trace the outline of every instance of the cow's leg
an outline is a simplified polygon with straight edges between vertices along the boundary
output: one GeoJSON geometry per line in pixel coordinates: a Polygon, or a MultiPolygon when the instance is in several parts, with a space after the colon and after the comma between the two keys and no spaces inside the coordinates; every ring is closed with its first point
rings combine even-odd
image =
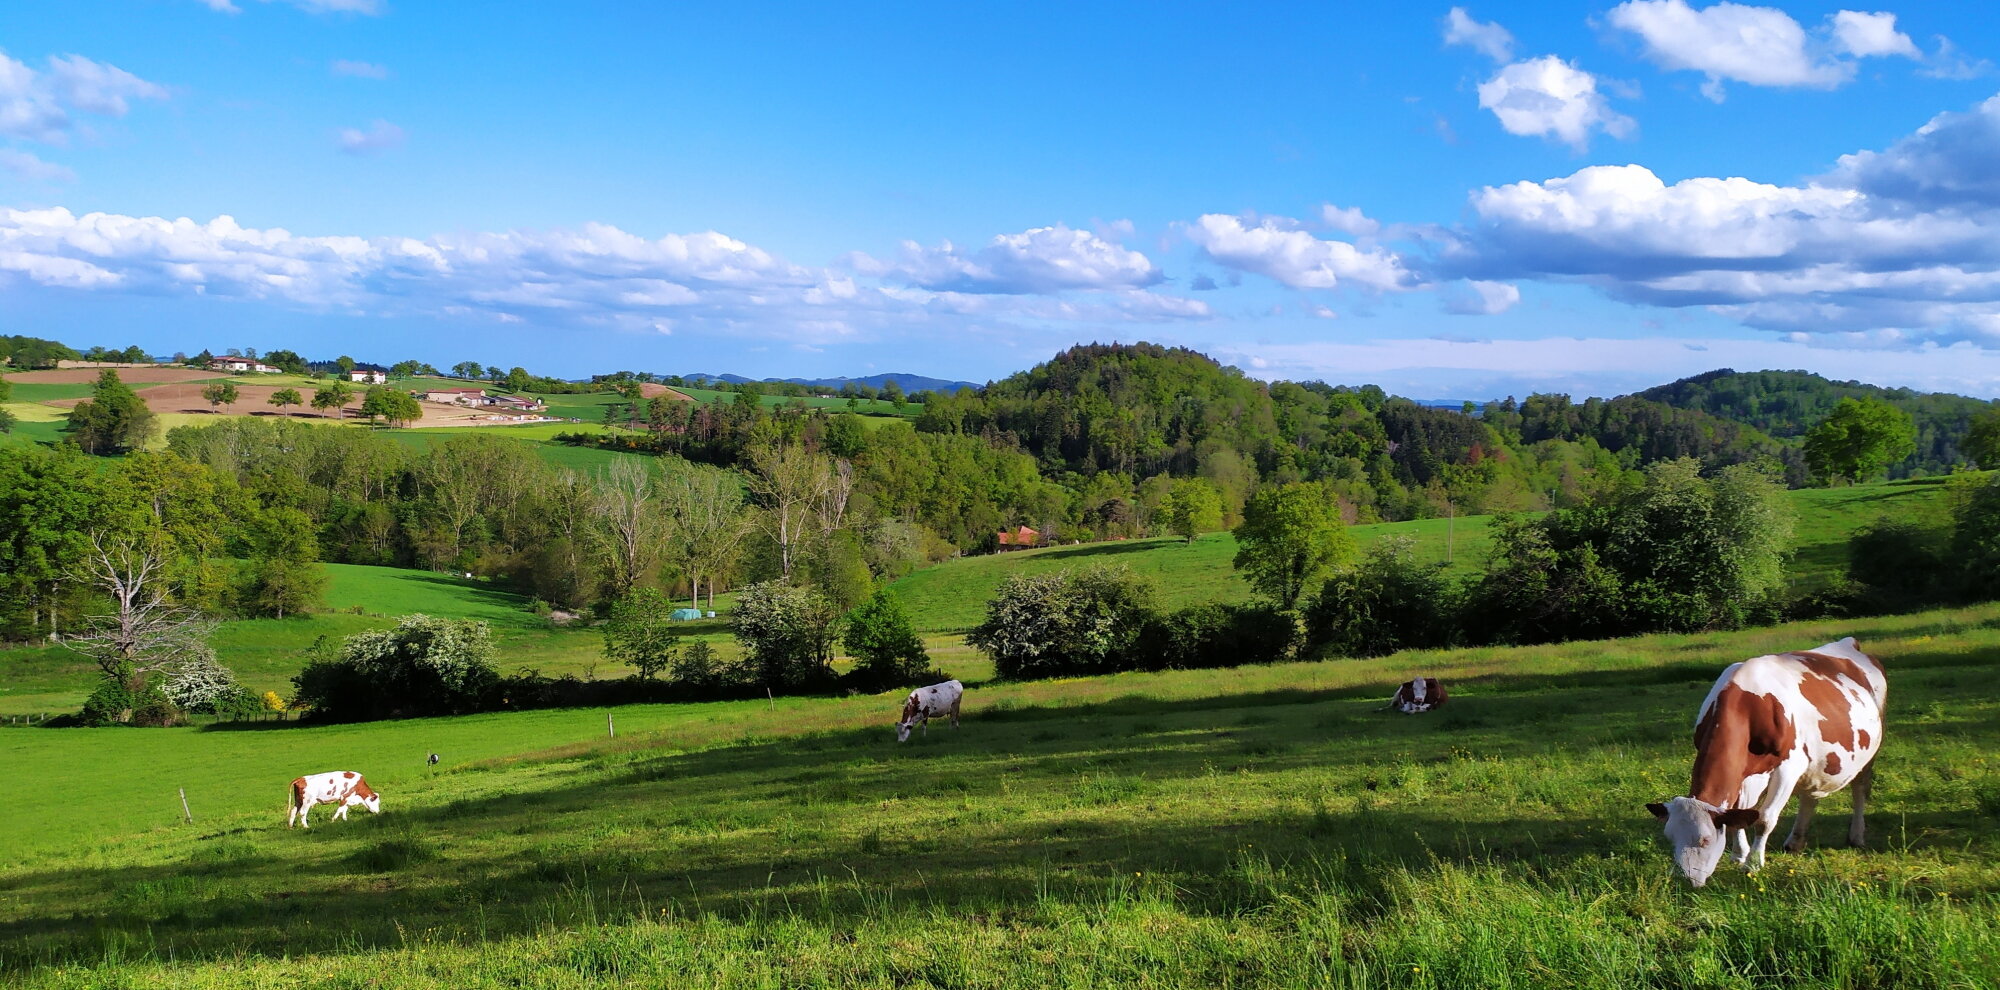
{"type": "Polygon", "coordinates": [[[298,820],[301,828],[309,830],[309,825],[308,816],[312,805],[309,803],[300,805],[298,811],[298,820]]]}
{"type": "Polygon", "coordinates": [[[951,726],[955,729],[959,727],[960,717],[960,701],[955,699],[950,709],[950,720],[951,726]]]}
{"type": "Polygon", "coordinates": [[[1782,848],[1789,853],[1797,853],[1804,850],[1808,841],[1809,826],[1815,812],[1818,799],[1809,794],[1800,794],[1799,809],[1792,829],[1782,848]]]}
{"type": "Polygon", "coordinates": [[[1731,830],[1736,848],[1734,858],[1738,865],[1747,867],[1751,851],[1751,847],[1748,829],[1737,828],[1731,830]]]}
{"type": "Polygon", "coordinates": [[[299,808],[295,805],[288,805],[287,829],[296,827],[299,817],[299,808]]]}
{"type": "Polygon", "coordinates": [[[1752,860],[1748,867],[1749,872],[1754,873],[1763,866],[1769,837],[1778,827],[1783,811],[1789,801],[1800,775],[1797,771],[1781,768],[1775,772],[1763,796],[1758,820],[1750,826],[1758,831],[1754,838],[1752,860]]]}
{"type": "Polygon", "coordinates": [[[336,803],[336,811],[331,815],[331,820],[346,820],[349,807],[345,802],[336,803]]]}
{"type": "Polygon", "coordinates": [[[1874,768],[1872,760],[1848,785],[1853,799],[1853,808],[1848,837],[1848,845],[1857,848],[1865,847],[1865,835],[1864,816],[1866,804],[1871,791],[1874,768]]]}

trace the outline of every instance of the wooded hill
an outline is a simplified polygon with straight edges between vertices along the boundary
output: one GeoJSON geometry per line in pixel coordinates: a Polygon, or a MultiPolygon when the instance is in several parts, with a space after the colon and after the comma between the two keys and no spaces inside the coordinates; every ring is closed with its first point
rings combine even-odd
{"type": "Polygon", "coordinates": [[[1917,428],[1917,452],[1890,469],[1890,477],[1902,478],[1918,473],[1943,473],[1967,459],[1957,446],[1974,415],[1994,407],[1993,402],[1949,393],[1924,393],[1905,388],[1887,388],[1854,381],[1834,381],[1804,370],[1740,372],[1720,369],[1641,391],[1635,397],[1661,402],[1680,409],[1700,411],[1751,427],[1781,439],[1793,441],[1825,417],[1842,398],[1876,398],[1902,410],[1912,416],[1917,428]]]}

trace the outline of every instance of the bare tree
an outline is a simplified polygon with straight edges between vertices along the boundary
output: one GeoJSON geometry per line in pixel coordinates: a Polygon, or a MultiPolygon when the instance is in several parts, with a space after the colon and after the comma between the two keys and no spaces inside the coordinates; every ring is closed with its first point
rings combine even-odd
{"type": "Polygon", "coordinates": [[[747,526],[743,506],[744,496],[740,484],[729,472],[709,469],[695,469],[672,475],[662,486],[663,498],[675,522],[672,538],[668,544],[670,559],[688,575],[693,603],[699,607],[702,577],[708,577],[712,602],[716,574],[736,551],[747,526]]]}
{"type": "Polygon", "coordinates": [[[213,657],[209,641],[216,624],[198,611],[171,603],[168,593],[167,565],[160,553],[133,540],[94,532],[79,577],[107,593],[116,605],[116,613],[86,617],[88,632],[65,639],[64,646],[95,661],[106,676],[121,681],[129,690],[141,690],[151,674],[170,671],[193,660],[213,657]]]}
{"type": "Polygon", "coordinates": [[[607,539],[607,549],[611,581],[621,595],[633,590],[651,567],[664,526],[664,519],[659,511],[657,486],[648,467],[633,457],[615,461],[597,480],[599,518],[607,539]]]}
{"type": "Polygon", "coordinates": [[[772,446],[754,455],[750,486],[766,510],[760,522],[779,546],[781,569],[785,580],[790,581],[797,556],[811,528],[817,523],[834,484],[833,473],[825,459],[799,446],[772,446]]]}

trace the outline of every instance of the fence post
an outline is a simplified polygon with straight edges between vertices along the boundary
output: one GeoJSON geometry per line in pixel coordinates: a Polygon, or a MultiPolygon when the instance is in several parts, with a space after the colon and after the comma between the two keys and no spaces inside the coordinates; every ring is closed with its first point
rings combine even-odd
{"type": "Polygon", "coordinates": [[[186,823],[192,824],[192,817],[189,809],[184,787],[178,789],[181,802],[186,823]]]}
{"type": "Polygon", "coordinates": [[[771,689],[767,684],[767,699],[772,710],[775,710],[775,699],[771,689]]]}
{"type": "Polygon", "coordinates": [[[613,714],[607,713],[607,730],[608,738],[615,739],[615,722],[613,714]]]}

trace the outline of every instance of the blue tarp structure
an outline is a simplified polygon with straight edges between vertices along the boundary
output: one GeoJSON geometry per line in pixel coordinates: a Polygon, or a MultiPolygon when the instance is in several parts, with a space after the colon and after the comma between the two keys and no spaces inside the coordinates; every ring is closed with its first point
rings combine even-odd
{"type": "Polygon", "coordinates": [[[692,608],[681,608],[675,610],[670,617],[675,620],[693,620],[702,618],[702,614],[700,610],[692,608]]]}

